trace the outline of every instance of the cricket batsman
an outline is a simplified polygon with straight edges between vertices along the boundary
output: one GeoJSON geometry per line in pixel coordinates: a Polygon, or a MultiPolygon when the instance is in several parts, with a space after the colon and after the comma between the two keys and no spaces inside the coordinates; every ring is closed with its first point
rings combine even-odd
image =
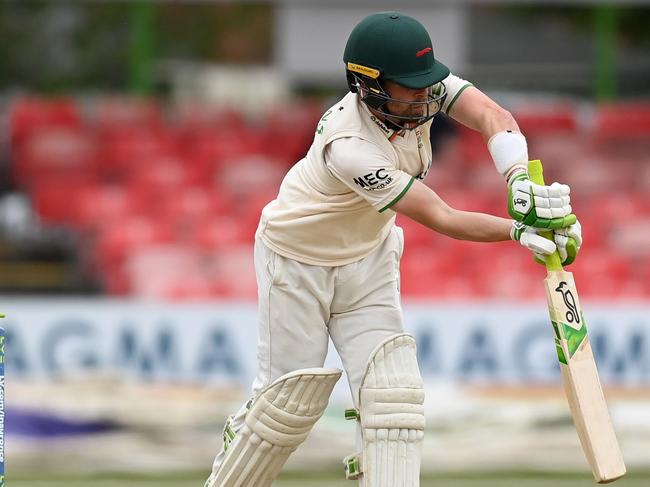
{"type": "Polygon", "coordinates": [[[343,56],[349,93],[322,115],[309,150],[286,174],[276,198],[263,209],[256,235],[254,257],[258,285],[259,315],[258,368],[250,400],[225,422],[223,444],[204,487],[270,487],[291,453],[302,443],[324,411],[341,370],[323,368],[330,336],[338,352],[349,381],[354,408],[345,414],[358,421],[357,450],[344,459],[346,477],[358,480],[361,487],[419,487],[420,453],[425,426],[423,410],[424,392],[417,362],[415,340],[404,332],[400,300],[399,266],[403,248],[403,233],[395,224],[396,213],[402,213],[434,231],[458,239],[489,243],[513,239],[540,257],[558,250],[565,265],[574,261],[581,243],[581,229],[570,207],[570,187],[556,183],[546,186],[531,183],[527,174],[528,153],[526,140],[512,115],[470,83],[458,77],[436,58],[428,32],[416,19],[395,11],[371,14],[351,31],[343,56]],[[514,220],[450,207],[422,181],[433,163],[429,131],[433,117],[440,111],[483,135],[497,170],[507,181],[509,213],[514,220]],[[553,242],[539,235],[540,230],[553,230],[553,242]]]}

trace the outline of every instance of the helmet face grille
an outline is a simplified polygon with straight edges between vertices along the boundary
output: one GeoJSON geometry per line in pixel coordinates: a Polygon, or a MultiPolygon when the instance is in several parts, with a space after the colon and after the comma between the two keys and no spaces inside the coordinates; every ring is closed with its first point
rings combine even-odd
{"type": "Polygon", "coordinates": [[[348,72],[348,81],[351,86],[351,91],[359,93],[363,102],[370,108],[383,116],[387,122],[401,129],[411,130],[433,119],[441,110],[447,95],[446,87],[442,81],[429,87],[427,91],[427,99],[423,101],[411,101],[394,98],[384,89],[379,80],[354,73],[348,72]],[[388,102],[401,104],[405,106],[405,114],[399,115],[390,112],[387,106],[388,102]]]}

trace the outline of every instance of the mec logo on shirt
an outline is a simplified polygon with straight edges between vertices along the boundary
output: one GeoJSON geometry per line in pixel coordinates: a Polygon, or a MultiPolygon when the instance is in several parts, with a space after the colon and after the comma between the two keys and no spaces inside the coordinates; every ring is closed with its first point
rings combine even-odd
{"type": "Polygon", "coordinates": [[[393,180],[391,176],[389,176],[385,168],[381,168],[376,171],[354,178],[353,179],[355,183],[362,188],[369,191],[381,189],[385,188],[393,180]]]}

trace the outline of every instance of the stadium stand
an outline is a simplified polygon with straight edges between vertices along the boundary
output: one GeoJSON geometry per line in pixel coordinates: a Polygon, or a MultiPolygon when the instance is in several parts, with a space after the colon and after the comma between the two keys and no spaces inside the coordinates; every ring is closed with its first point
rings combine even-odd
{"type": "MultiPolygon", "coordinates": [[[[250,121],[235,110],[193,106],[172,110],[152,100],[107,98],[97,101],[85,117],[74,99],[17,98],[11,112],[11,172],[15,187],[27,194],[42,222],[65,228],[74,235],[80,257],[105,293],[182,300],[222,297],[250,299],[256,295],[252,256],[253,236],[261,208],[272,199],[285,172],[308,148],[323,105],[305,102],[289,110],[283,107],[250,121]]],[[[650,295],[650,105],[610,105],[593,108],[593,124],[581,124],[576,106],[523,106],[515,115],[529,140],[530,154],[543,159],[549,179],[571,182],[576,211],[584,225],[585,241],[583,252],[573,268],[585,297],[637,298],[650,295]],[[618,216],[611,229],[604,225],[613,214],[618,216]]],[[[479,297],[524,299],[539,295],[539,275],[527,253],[508,243],[487,246],[453,241],[433,233],[411,221],[398,218],[407,236],[402,266],[402,292],[406,297],[428,298],[479,297]]],[[[505,215],[504,183],[493,169],[484,142],[476,133],[456,127],[456,136],[435,142],[438,154],[427,183],[454,207],[505,215]]]]}

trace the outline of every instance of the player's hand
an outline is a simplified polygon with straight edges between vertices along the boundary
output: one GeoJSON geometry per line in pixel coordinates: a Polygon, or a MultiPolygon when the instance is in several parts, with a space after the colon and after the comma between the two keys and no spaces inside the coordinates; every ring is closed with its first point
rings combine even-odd
{"type": "Polygon", "coordinates": [[[533,227],[517,221],[514,221],[510,232],[511,238],[530,250],[535,254],[536,260],[542,258],[541,263],[544,263],[543,256],[551,254],[557,250],[556,243],[545,237],[539,235],[540,232],[549,231],[546,229],[533,227]]]}
{"type": "Polygon", "coordinates": [[[582,244],[582,240],[581,225],[578,221],[574,224],[566,228],[558,229],[553,231],[553,241],[552,241],[538,234],[547,230],[529,226],[515,221],[511,230],[511,238],[519,242],[534,253],[535,261],[545,266],[545,261],[544,256],[552,253],[556,250],[558,251],[562,265],[566,266],[574,262],[582,244]]]}
{"type": "Polygon", "coordinates": [[[582,244],[582,235],[580,222],[576,221],[574,224],[566,228],[554,230],[554,240],[563,265],[568,265],[574,262],[582,244]]]}
{"type": "Polygon", "coordinates": [[[549,229],[556,229],[568,227],[576,222],[576,217],[571,213],[572,209],[570,203],[570,188],[566,185],[554,183],[549,186],[539,185],[530,181],[526,172],[522,172],[512,177],[508,184],[509,192],[508,210],[511,217],[520,222],[533,227],[549,229]]]}

